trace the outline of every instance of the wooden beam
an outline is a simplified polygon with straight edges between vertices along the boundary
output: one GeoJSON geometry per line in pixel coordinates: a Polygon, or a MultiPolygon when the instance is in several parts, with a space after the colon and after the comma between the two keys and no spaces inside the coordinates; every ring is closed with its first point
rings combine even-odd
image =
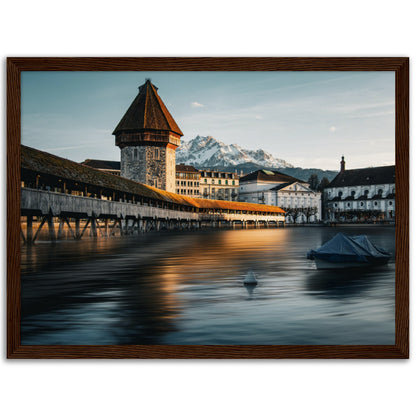
{"type": "Polygon", "coordinates": [[[69,222],[68,218],[65,218],[65,222],[66,222],[72,235],[75,240],[77,237],[72,228],[69,222]]]}
{"type": "Polygon", "coordinates": [[[36,239],[38,235],[41,230],[47,219],[47,216],[44,216],[40,226],[39,227],[36,232],[35,236],[34,236],[32,241],[30,242],[35,242],[36,239]]]}
{"type": "Polygon", "coordinates": [[[88,218],[88,219],[79,237],[80,240],[83,236],[87,228],[91,221],[91,218],[88,218]]]}

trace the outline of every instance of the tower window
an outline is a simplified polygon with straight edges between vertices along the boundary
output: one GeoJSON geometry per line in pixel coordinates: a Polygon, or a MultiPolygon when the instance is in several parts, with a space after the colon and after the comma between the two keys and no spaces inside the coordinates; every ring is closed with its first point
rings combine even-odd
{"type": "Polygon", "coordinates": [[[157,148],[155,148],[155,153],[154,151],[155,159],[159,159],[159,149],[157,148]]]}
{"type": "Polygon", "coordinates": [[[134,149],[134,160],[137,160],[138,154],[138,153],[137,149],[134,149]]]}

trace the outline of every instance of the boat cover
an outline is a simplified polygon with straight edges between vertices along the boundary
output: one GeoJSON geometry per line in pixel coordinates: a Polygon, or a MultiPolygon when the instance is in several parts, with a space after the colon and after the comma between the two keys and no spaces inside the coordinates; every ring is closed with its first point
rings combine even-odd
{"type": "Polygon", "coordinates": [[[370,263],[375,260],[389,259],[390,255],[384,251],[377,248],[373,245],[365,235],[349,237],[342,233],[338,233],[337,235],[316,250],[311,250],[308,254],[308,258],[317,258],[331,262],[361,262],[370,263]]]}
{"type": "Polygon", "coordinates": [[[381,254],[386,256],[390,256],[390,254],[384,250],[378,247],[371,242],[366,235],[357,235],[359,236],[355,236],[349,237],[352,239],[368,251],[374,256],[377,257],[381,254]]]}

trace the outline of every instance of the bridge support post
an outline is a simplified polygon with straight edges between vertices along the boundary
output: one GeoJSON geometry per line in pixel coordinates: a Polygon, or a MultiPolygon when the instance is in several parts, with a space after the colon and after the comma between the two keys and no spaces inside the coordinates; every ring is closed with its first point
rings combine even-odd
{"type": "Polygon", "coordinates": [[[95,217],[91,217],[91,233],[93,237],[97,237],[96,219],[95,217]]]}
{"type": "Polygon", "coordinates": [[[33,217],[32,215],[28,215],[27,218],[27,223],[26,240],[28,244],[34,243],[33,242],[33,217]]]}
{"type": "Polygon", "coordinates": [[[65,223],[65,219],[64,218],[60,218],[59,221],[59,226],[57,236],[58,241],[62,236],[63,230],[63,228],[65,223]]]}
{"type": "Polygon", "coordinates": [[[52,241],[56,241],[55,231],[54,228],[54,224],[52,215],[50,215],[47,217],[48,227],[49,235],[49,239],[52,241]]]}
{"type": "Polygon", "coordinates": [[[80,220],[79,218],[75,218],[75,238],[78,239],[81,237],[80,230],[80,220]]]}

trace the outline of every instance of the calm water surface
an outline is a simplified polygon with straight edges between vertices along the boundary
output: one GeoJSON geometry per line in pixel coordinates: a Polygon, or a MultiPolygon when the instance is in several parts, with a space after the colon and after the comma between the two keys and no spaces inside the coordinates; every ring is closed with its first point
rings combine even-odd
{"type": "Polygon", "coordinates": [[[395,265],[394,227],[336,227],[334,228],[306,227],[271,229],[221,230],[151,234],[118,238],[87,239],[80,241],[62,241],[55,244],[40,242],[31,247],[22,246],[22,309],[21,336],[23,345],[90,344],[281,344],[394,344],[394,307],[395,265]],[[393,258],[388,265],[373,270],[331,271],[317,271],[313,262],[306,259],[306,251],[320,246],[340,231],[350,235],[367,234],[372,241],[393,254],[393,258]],[[249,269],[256,273],[259,283],[253,288],[245,287],[242,282],[249,269]]]}

